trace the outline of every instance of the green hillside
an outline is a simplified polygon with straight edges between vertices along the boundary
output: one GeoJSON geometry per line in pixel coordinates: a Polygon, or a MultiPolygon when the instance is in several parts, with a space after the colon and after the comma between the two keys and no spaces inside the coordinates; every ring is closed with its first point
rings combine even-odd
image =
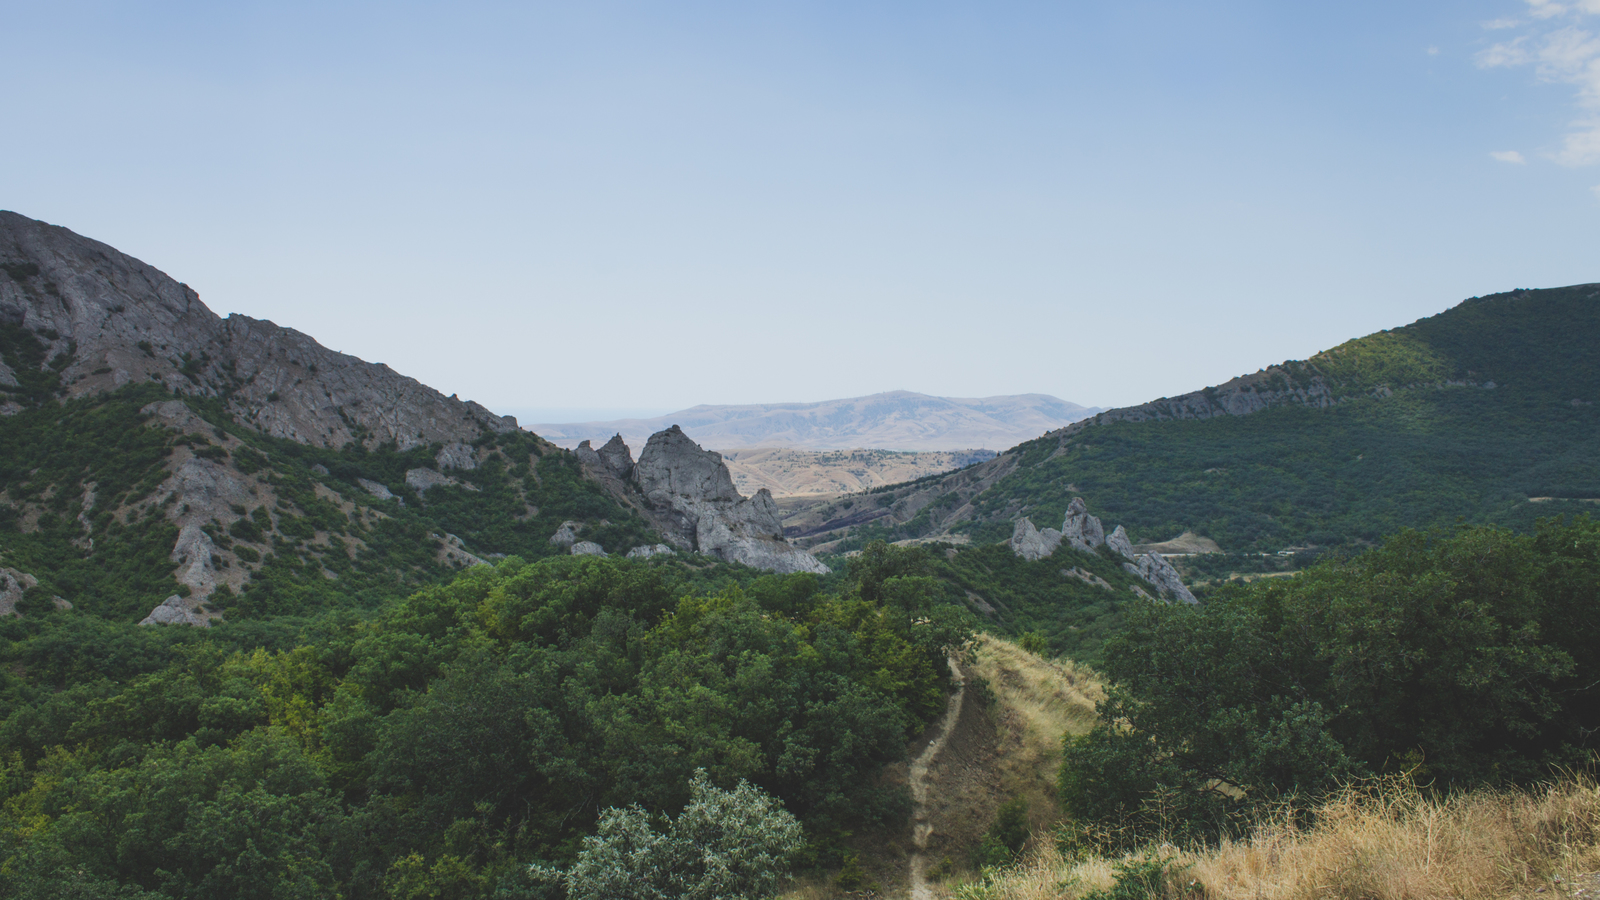
{"type": "MultiPolygon", "coordinates": [[[[953,492],[921,507],[916,518],[854,529],[843,549],[873,538],[899,539],[946,531],[986,542],[1006,538],[1018,514],[1049,524],[1059,520],[1072,496],[1082,496],[1106,524],[1122,523],[1136,542],[1161,541],[1190,530],[1213,538],[1229,553],[1271,552],[1294,547],[1337,548],[1367,546],[1402,528],[1469,523],[1502,524],[1526,531],[1537,518],[1594,508],[1583,502],[1600,496],[1600,285],[1519,291],[1469,300],[1437,316],[1339,345],[1308,360],[1286,363],[1252,376],[1266,391],[1323,388],[1338,401],[1325,407],[1285,401],[1248,415],[1214,415],[1209,418],[1117,421],[1115,412],[1008,450],[1016,469],[971,499],[970,513],[942,523],[937,514],[959,505],[953,492]]],[[[926,485],[896,488],[903,495],[938,488],[926,485]]],[[[1221,389],[1194,394],[1197,403],[1221,389]]]]}

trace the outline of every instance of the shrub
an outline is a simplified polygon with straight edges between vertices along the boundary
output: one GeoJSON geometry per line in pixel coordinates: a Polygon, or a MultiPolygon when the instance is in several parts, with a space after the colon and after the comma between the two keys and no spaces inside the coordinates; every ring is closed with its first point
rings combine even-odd
{"type": "Polygon", "coordinates": [[[639,805],[608,809],[602,814],[597,835],[586,837],[576,863],[564,872],[540,866],[531,870],[537,879],[564,884],[570,900],[706,900],[729,897],[763,898],[772,896],[786,872],[788,857],[802,845],[802,830],[798,822],[773,798],[743,780],[731,792],[711,785],[703,768],[691,779],[691,800],[663,834],[652,826],[651,818],[639,805]]]}

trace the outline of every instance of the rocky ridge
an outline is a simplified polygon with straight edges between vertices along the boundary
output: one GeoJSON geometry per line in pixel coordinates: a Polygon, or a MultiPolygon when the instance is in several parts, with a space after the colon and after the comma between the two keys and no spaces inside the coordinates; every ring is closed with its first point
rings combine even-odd
{"type": "MultiPolygon", "coordinates": [[[[484,434],[516,430],[515,419],[496,415],[478,404],[443,395],[385,366],[327,349],[303,333],[236,313],[224,319],[209,310],[192,288],[107,245],[9,211],[0,211],[0,323],[20,326],[45,339],[67,396],[76,397],[143,381],[157,382],[176,394],[223,399],[236,420],[270,435],[322,447],[339,447],[353,441],[369,447],[392,441],[401,449],[437,442],[461,444],[484,434]]],[[[16,385],[16,373],[0,361],[0,384],[16,385]]]]}

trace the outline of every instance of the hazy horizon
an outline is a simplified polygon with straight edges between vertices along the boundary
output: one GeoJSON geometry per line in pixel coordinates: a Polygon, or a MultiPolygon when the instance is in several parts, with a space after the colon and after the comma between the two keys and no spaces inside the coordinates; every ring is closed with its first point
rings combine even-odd
{"type": "Polygon", "coordinates": [[[493,409],[650,410],[868,395],[907,385],[936,397],[1041,393],[1112,408],[1182,393],[1439,312],[1472,295],[1600,280],[1600,3],[1548,0],[1292,5],[1236,0],[1200,5],[1157,0],[1129,4],[598,4],[8,3],[8,52],[1,61],[15,134],[0,147],[0,205],[111,244],[193,286],[213,309],[269,319],[493,409]]]}

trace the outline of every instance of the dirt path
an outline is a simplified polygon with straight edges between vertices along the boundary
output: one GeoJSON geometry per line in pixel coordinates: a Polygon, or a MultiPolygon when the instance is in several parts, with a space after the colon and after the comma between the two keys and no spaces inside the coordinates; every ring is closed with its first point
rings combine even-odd
{"type": "Polygon", "coordinates": [[[946,711],[932,740],[911,764],[909,770],[909,779],[913,801],[913,840],[915,849],[910,859],[910,900],[933,900],[933,892],[927,881],[926,872],[928,863],[925,853],[932,831],[927,800],[930,784],[929,771],[949,738],[952,730],[960,718],[965,690],[965,678],[955,658],[951,657],[947,661],[958,689],[949,699],[946,711]]]}

